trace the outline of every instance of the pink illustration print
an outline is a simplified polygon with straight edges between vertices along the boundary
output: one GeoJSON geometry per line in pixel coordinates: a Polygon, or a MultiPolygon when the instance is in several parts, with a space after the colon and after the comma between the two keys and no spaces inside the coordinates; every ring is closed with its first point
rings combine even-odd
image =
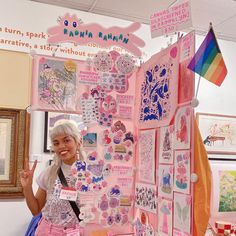
{"type": "Polygon", "coordinates": [[[68,13],[60,19],[59,24],[48,29],[47,33],[49,34],[48,43],[73,42],[82,45],[86,44],[90,42],[93,42],[105,47],[113,45],[117,45],[124,48],[132,53],[137,56],[141,56],[142,53],[139,47],[145,47],[145,42],[141,39],[132,33],[140,28],[141,24],[136,22],[127,27],[119,27],[115,26],[113,27],[105,28],[96,23],[86,24],[81,23],[81,20],[75,15],[70,16],[68,13]]]}
{"type": "Polygon", "coordinates": [[[177,130],[177,140],[180,140],[181,144],[182,143],[184,142],[185,144],[188,143],[188,134],[187,123],[186,116],[184,115],[182,115],[180,121],[180,128],[181,129],[177,130]]]}

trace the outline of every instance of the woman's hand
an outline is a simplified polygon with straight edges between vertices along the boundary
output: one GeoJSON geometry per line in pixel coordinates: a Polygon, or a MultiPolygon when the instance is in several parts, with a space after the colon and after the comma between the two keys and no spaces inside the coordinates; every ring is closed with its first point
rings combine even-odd
{"type": "Polygon", "coordinates": [[[27,159],[29,158],[25,159],[24,168],[25,169],[20,172],[20,178],[21,184],[23,188],[28,188],[30,187],[31,189],[32,185],[34,172],[37,165],[37,160],[35,160],[33,165],[31,169],[29,167],[29,159],[27,159]]]}

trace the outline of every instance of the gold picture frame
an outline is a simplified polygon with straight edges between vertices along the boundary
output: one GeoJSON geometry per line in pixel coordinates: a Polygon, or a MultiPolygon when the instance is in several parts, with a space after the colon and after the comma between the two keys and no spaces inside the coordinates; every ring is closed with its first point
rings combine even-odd
{"type": "Polygon", "coordinates": [[[24,161],[29,152],[29,143],[30,121],[30,115],[24,110],[18,109],[14,109],[0,108],[0,199],[4,199],[23,198],[23,190],[20,181],[19,173],[24,167],[24,161]]]}

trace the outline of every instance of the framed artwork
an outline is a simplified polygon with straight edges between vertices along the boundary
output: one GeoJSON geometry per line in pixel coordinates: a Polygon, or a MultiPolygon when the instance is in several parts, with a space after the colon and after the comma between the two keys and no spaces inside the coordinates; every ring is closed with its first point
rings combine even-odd
{"type": "Polygon", "coordinates": [[[24,161],[25,156],[28,156],[29,146],[30,118],[28,113],[24,110],[0,108],[0,199],[23,198],[23,191],[20,183],[19,172],[23,169],[24,161]]]}
{"type": "Polygon", "coordinates": [[[51,145],[49,135],[50,130],[57,124],[64,121],[69,120],[75,122],[79,130],[85,130],[86,128],[82,120],[82,115],[76,114],[65,113],[51,112],[45,112],[45,119],[44,138],[44,152],[50,152],[51,150],[51,145]]]}
{"type": "Polygon", "coordinates": [[[232,219],[232,223],[235,219],[236,209],[235,201],[234,200],[236,196],[236,193],[234,189],[236,188],[236,167],[227,162],[221,161],[212,161],[210,162],[212,173],[212,179],[214,179],[212,187],[211,211],[211,217],[214,219],[223,219],[226,221],[231,221],[232,219]]]}
{"type": "MultiPolygon", "coordinates": [[[[206,149],[209,154],[236,154],[236,116],[221,115],[215,114],[201,113],[197,113],[197,119],[199,127],[200,132],[206,149]]],[[[221,156],[219,157],[215,156],[210,159],[227,160],[236,160],[235,156],[229,157],[225,157],[221,156]]]]}

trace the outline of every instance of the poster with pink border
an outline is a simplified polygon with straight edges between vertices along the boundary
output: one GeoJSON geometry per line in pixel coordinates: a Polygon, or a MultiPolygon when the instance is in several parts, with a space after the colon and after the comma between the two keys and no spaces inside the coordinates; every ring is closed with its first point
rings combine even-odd
{"type": "Polygon", "coordinates": [[[158,226],[158,235],[163,236],[172,236],[172,223],[173,205],[173,201],[167,199],[161,198],[162,199],[158,199],[158,220],[157,218],[158,226]]]}
{"type": "Polygon", "coordinates": [[[155,145],[156,141],[155,140],[156,134],[155,130],[148,130],[144,131],[140,131],[139,142],[139,151],[138,153],[139,167],[138,171],[139,175],[139,181],[148,183],[155,184],[155,145]]]}
{"type": "Polygon", "coordinates": [[[190,157],[190,151],[188,150],[177,150],[179,151],[175,151],[175,158],[174,156],[175,161],[174,166],[175,166],[174,173],[174,191],[181,192],[187,194],[191,193],[190,192],[190,166],[191,162],[190,157]]]}
{"type": "Polygon", "coordinates": [[[141,68],[137,74],[137,103],[137,120],[138,126],[142,129],[149,128],[153,128],[165,126],[169,125],[169,124],[173,117],[177,107],[178,95],[178,83],[179,61],[179,47],[177,42],[171,46],[165,49],[151,57],[152,58],[142,65],[141,68]]]}
{"type": "Polygon", "coordinates": [[[172,164],[173,162],[173,143],[174,131],[174,127],[173,125],[171,126],[161,127],[160,130],[160,135],[159,156],[159,163],[172,164]]]}
{"type": "Polygon", "coordinates": [[[175,128],[174,145],[175,149],[190,149],[191,136],[191,128],[192,114],[192,110],[191,106],[182,106],[184,107],[179,107],[176,113],[175,118],[175,128]]]}
{"type": "Polygon", "coordinates": [[[192,196],[183,194],[177,193],[175,193],[174,196],[174,209],[173,222],[175,230],[174,231],[173,235],[181,235],[190,236],[191,232],[191,205],[192,207],[191,201],[191,197],[192,196]]]}

